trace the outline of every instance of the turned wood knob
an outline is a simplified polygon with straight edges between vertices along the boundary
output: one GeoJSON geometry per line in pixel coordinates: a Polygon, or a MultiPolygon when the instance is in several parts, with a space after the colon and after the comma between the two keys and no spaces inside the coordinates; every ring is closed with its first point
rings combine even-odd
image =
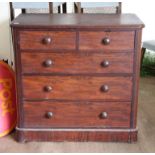
{"type": "Polygon", "coordinates": [[[101,87],[101,91],[104,92],[108,92],[109,90],[109,86],[107,85],[102,85],[101,87]]]}
{"type": "Polygon", "coordinates": [[[48,92],[52,91],[52,87],[50,86],[45,86],[44,89],[44,91],[48,92]]]}
{"type": "Polygon", "coordinates": [[[51,118],[53,117],[53,113],[51,112],[47,112],[46,114],[46,118],[50,119],[51,118]]]}
{"type": "Polygon", "coordinates": [[[43,62],[43,63],[45,67],[49,67],[53,65],[53,61],[50,59],[48,59],[43,62]]]}
{"type": "Polygon", "coordinates": [[[42,43],[46,45],[50,44],[52,41],[51,37],[45,37],[44,39],[43,37],[42,43]]]}
{"type": "Polygon", "coordinates": [[[101,62],[101,66],[104,67],[108,67],[109,65],[110,64],[108,60],[105,60],[101,62]]]}
{"type": "Polygon", "coordinates": [[[103,39],[102,42],[104,45],[109,45],[110,43],[110,38],[107,38],[107,37],[103,39]]]}
{"type": "Polygon", "coordinates": [[[102,119],[106,119],[108,117],[108,113],[106,112],[102,112],[100,115],[100,116],[102,119]]]}

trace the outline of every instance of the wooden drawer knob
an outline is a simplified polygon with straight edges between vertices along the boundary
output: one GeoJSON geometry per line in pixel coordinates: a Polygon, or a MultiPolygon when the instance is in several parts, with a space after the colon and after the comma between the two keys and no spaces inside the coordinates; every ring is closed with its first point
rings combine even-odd
{"type": "Polygon", "coordinates": [[[46,45],[50,44],[52,41],[51,37],[45,37],[44,39],[43,37],[42,43],[46,45]]]}
{"type": "Polygon", "coordinates": [[[45,86],[44,89],[45,92],[49,92],[52,91],[52,87],[50,86],[45,86]]]}
{"type": "Polygon", "coordinates": [[[43,63],[45,67],[49,67],[53,65],[54,64],[52,60],[50,59],[48,59],[43,62],[43,63]]]}
{"type": "Polygon", "coordinates": [[[107,37],[103,39],[102,42],[104,45],[109,45],[110,43],[110,38],[107,38],[107,37]]]}
{"type": "Polygon", "coordinates": [[[100,114],[100,118],[105,119],[108,117],[108,113],[107,112],[103,112],[100,114]]]}
{"type": "Polygon", "coordinates": [[[51,118],[53,117],[53,113],[51,112],[47,112],[46,114],[46,118],[50,119],[51,118]]]}
{"type": "Polygon", "coordinates": [[[109,65],[110,64],[108,60],[105,60],[101,62],[101,66],[104,67],[108,67],[109,65]]]}
{"type": "Polygon", "coordinates": [[[104,92],[108,92],[109,90],[109,86],[107,85],[102,85],[101,87],[101,91],[104,92]]]}

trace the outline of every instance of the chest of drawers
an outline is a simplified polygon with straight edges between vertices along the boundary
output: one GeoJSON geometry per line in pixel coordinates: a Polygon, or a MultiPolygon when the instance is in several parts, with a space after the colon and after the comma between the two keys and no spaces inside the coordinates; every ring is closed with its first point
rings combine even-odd
{"type": "Polygon", "coordinates": [[[17,92],[18,120],[16,130],[17,140],[20,141],[116,141],[131,142],[137,140],[137,124],[136,126],[138,95],[138,84],[139,74],[140,54],[141,32],[144,25],[134,14],[111,15],[79,14],[69,14],[63,15],[57,14],[53,15],[39,14],[25,14],[18,17],[11,23],[13,34],[15,57],[17,92]]]}

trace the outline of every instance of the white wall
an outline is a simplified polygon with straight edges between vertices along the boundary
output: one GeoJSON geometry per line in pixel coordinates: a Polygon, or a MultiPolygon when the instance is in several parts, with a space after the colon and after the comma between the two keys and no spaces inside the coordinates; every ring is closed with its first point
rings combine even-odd
{"type": "Polygon", "coordinates": [[[4,2],[1,2],[0,5],[0,59],[9,59],[10,62],[11,56],[11,51],[10,53],[11,49],[10,42],[11,42],[10,29],[9,23],[10,19],[9,14],[10,16],[9,11],[9,4],[4,2]]]}
{"type": "Polygon", "coordinates": [[[137,14],[138,17],[144,22],[145,26],[145,28],[143,30],[143,34],[142,38],[143,40],[147,40],[154,39],[155,41],[155,6],[153,1],[148,1],[144,0],[146,1],[141,0],[141,1],[136,0],[134,1],[127,1],[123,2],[122,12],[125,13],[133,13],[137,14]]]}
{"type": "MultiPolygon", "coordinates": [[[[125,13],[134,13],[138,15],[144,23],[145,25],[145,27],[143,31],[143,40],[155,39],[155,9],[154,2],[152,1],[140,1],[137,0],[133,1],[127,1],[123,2],[122,7],[122,12],[125,13]]],[[[0,2],[0,60],[1,58],[10,59],[8,60],[13,59],[11,51],[12,51],[10,30],[9,23],[9,3],[7,2],[0,2]]],[[[73,10],[70,8],[69,7],[68,12],[70,12],[73,10]]],[[[72,6],[71,4],[67,6],[72,6]]]]}

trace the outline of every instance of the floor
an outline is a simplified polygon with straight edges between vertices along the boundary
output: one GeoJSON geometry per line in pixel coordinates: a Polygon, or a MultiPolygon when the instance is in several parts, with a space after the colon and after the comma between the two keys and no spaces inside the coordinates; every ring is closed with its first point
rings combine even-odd
{"type": "Polygon", "coordinates": [[[24,144],[17,143],[14,139],[14,133],[8,136],[4,137],[0,139],[0,152],[32,152],[30,153],[37,152],[78,152],[76,153],[85,152],[155,152],[155,77],[148,77],[146,78],[141,78],[140,83],[139,105],[138,113],[138,117],[139,137],[138,142],[132,144],[124,143],[119,143],[87,142],[75,142],[77,143],[71,142],[61,142],[57,143],[51,142],[31,142],[24,144]]]}

